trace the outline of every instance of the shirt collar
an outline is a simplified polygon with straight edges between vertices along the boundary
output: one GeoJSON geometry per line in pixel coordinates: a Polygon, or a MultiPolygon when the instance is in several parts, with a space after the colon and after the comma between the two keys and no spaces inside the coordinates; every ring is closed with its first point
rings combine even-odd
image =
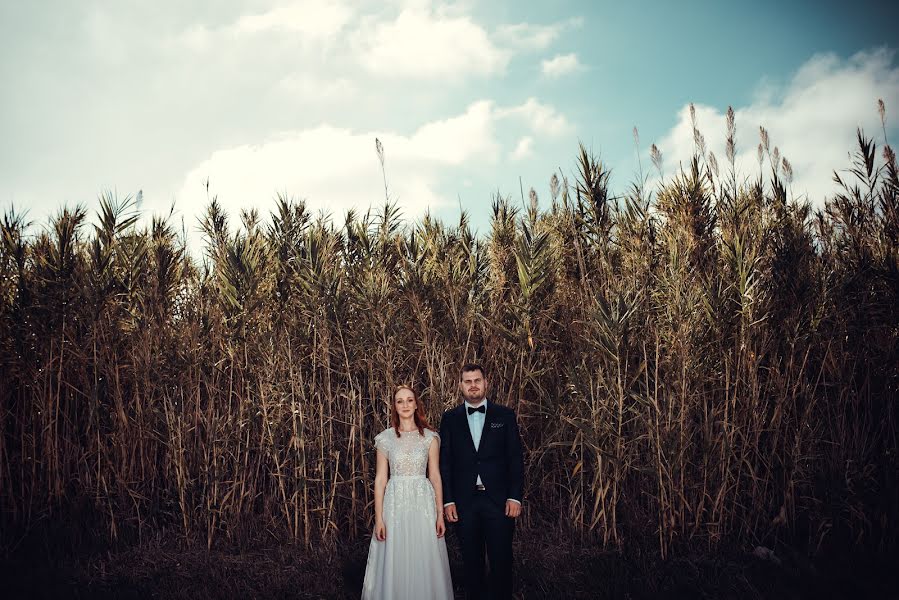
{"type": "MultiPolygon", "coordinates": [[[[486,409],[488,400],[485,396],[484,400],[477,406],[484,406],[485,408],[485,415],[486,413],[486,409]]],[[[463,402],[467,409],[468,408],[475,408],[475,406],[470,403],[467,400],[463,402]]]]}

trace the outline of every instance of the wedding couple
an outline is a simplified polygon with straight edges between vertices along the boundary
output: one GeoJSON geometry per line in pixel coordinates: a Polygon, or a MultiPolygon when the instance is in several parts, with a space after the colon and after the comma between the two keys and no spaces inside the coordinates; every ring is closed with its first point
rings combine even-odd
{"type": "Polygon", "coordinates": [[[443,413],[439,435],[429,427],[421,401],[410,386],[397,387],[391,409],[391,427],[375,436],[376,457],[375,494],[375,527],[369,552],[362,594],[363,599],[405,600],[452,599],[453,593],[445,541],[446,522],[452,523],[460,543],[464,566],[464,582],[467,599],[512,598],[512,543],[515,520],[520,514],[523,488],[523,462],[521,444],[514,411],[486,400],[487,382],[483,367],[475,363],[462,366],[459,387],[465,403],[443,413]],[[490,577],[485,577],[485,549],[490,567],[490,577]]]}

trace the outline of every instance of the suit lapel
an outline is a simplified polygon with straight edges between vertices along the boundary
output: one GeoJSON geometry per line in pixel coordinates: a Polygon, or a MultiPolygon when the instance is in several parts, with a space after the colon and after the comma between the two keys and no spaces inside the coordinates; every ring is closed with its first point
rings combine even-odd
{"type": "Polygon", "coordinates": [[[471,430],[469,426],[466,408],[466,405],[463,403],[459,410],[461,425],[464,429],[464,436],[469,442],[469,446],[472,454],[477,454],[477,448],[476,448],[471,434],[471,430]]]}

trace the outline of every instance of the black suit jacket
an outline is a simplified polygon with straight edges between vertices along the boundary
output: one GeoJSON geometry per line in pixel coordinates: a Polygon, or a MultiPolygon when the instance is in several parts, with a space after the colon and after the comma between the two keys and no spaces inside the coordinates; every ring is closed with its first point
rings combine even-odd
{"type": "Polygon", "coordinates": [[[484,426],[479,446],[476,451],[469,429],[465,404],[444,412],[440,426],[440,467],[443,489],[444,504],[454,502],[461,508],[469,503],[475,491],[476,481],[479,474],[489,497],[498,504],[505,504],[506,499],[523,500],[523,460],[521,443],[514,410],[487,401],[484,426]]]}

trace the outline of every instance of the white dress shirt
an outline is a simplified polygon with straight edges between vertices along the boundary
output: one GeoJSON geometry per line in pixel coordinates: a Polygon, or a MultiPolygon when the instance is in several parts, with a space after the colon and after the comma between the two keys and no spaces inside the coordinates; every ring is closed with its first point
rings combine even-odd
{"type": "MultiPolygon", "coordinates": [[[[476,406],[466,401],[464,402],[466,409],[467,420],[471,436],[476,450],[478,450],[486,417],[487,400],[485,398],[480,404],[476,406]],[[479,412],[469,413],[467,408],[476,408],[483,405],[485,412],[479,412]]],[[[476,481],[477,485],[483,485],[479,473],[476,481]]]]}

